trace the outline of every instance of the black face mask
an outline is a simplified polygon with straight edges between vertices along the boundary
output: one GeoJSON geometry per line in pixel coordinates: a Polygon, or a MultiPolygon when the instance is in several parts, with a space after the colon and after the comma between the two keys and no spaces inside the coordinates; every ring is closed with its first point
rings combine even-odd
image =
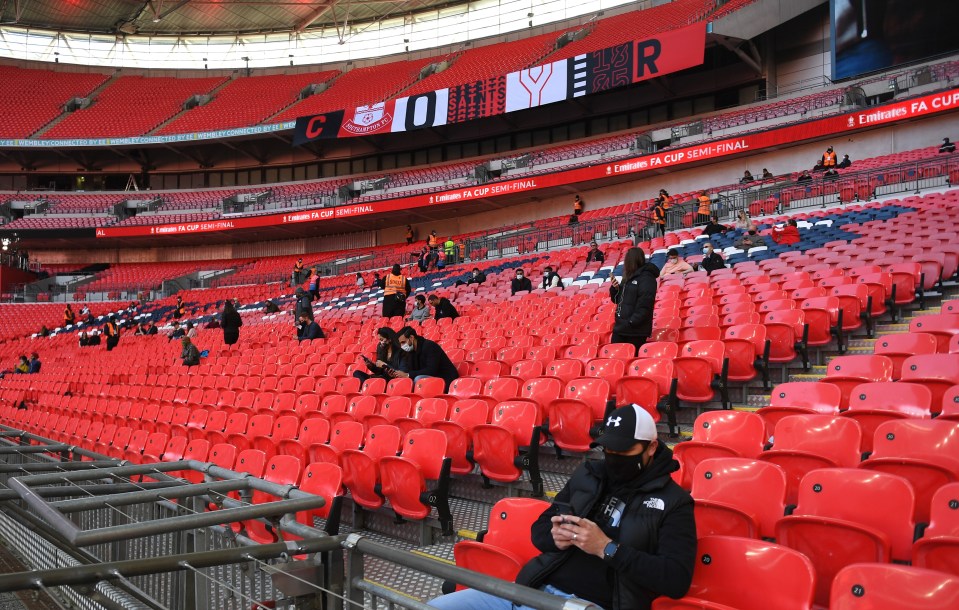
{"type": "Polygon", "coordinates": [[[607,475],[610,482],[614,487],[628,483],[636,479],[643,470],[642,457],[642,453],[630,456],[606,453],[605,458],[607,475]]]}

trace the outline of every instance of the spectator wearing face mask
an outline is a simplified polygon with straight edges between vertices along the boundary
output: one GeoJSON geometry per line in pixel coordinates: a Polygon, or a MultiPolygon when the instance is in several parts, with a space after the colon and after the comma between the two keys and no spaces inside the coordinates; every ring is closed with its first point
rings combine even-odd
{"type": "Polygon", "coordinates": [[[734,247],[744,250],[767,245],[763,237],[759,235],[756,225],[753,224],[745,235],[735,242],[734,247]]]}
{"type": "Polygon", "coordinates": [[[325,338],[325,335],[320,327],[311,317],[304,313],[301,313],[296,324],[297,334],[298,341],[308,341],[325,338]]]}
{"type": "Polygon", "coordinates": [[[725,262],[721,255],[715,251],[711,243],[708,242],[703,245],[703,259],[699,264],[699,268],[704,270],[708,273],[718,269],[725,268],[725,262]]]}
{"type": "Polygon", "coordinates": [[[950,153],[955,152],[956,147],[954,143],[952,143],[948,137],[943,138],[943,144],[939,148],[939,153],[950,153]]]}
{"type": "Polygon", "coordinates": [[[426,377],[438,377],[445,380],[445,391],[448,391],[451,382],[459,377],[458,371],[441,346],[434,342],[419,336],[414,328],[407,326],[398,331],[397,337],[400,348],[407,354],[405,361],[406,371],[396,371],[395,376],[411,378],[415,383],[420,379],[426,377]]]}
{"type": "Polygon", "coordinates": [[[419,322],[421,323],[430,317],[430,310],[426,303],[426,299],[424,295],[420,294],[415,297],[414,302],[414,306],[407,321],[414,322],[419,322]]]}
{"type": "Polygon", "coordinates": [[[712,236],[718,233],[724,233],[728,230],[726,226],[719,224],[717,216],[712,216],[709,222],[703,230],[703,234],[711,237],[712,236]]]}
{"type": "Polygon", "coordinates": [[[564,287],[563,283],[559,275],[553,271],[552,267],[548,266],[544,270],[542,284],[542,288],[545,289],[557,288],[563,289],[564,287]]]}
{"type": "Polygon", "coordinates": [[[660,277],[663,277],[674,274],[685,274],[693,271],[692,266],[688,264],[685,260],[680,257],[678,251],[674,248],[667,251],[667,260],[660,272],[660,277]]]}
{"type": "Polygon", "coordinates": [[[524,291],[528,292],[532,291],[532,285],[530,279],[525,274],[524,269],[517,269],[515,277],[511,282],[511,294],[514,295],[518,292],[522,292],[524,291]]]}
{"type": "Polygon", "coordinates": [[[457,286],[464,285],[478,285],[484,283],[487,279],[485,274],[477,268],[473,268],[470,274],[467,278],[465,282],[462,280],[457,280],[455,284],[457,286]]]}
{"type": "Polygon", "coordinates": [[[798,229],[797,223],[795,219],[789,219],[785,227],[780,229],[774,228],[772,232],[772,240],[778,244],[787,245],[792,245],[799,242],[801,238],[798,229]]]}

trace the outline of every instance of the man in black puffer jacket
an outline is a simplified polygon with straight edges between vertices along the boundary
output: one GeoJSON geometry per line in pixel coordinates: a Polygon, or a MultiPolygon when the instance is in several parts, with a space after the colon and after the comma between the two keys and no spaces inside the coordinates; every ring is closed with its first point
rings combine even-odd
{"type": "Polygon", "coordinates": [[[622,284],[613,278],[610,288],[610,298],[617,305],[611,343],[631,343],[638,349],[646,342],[652,333],[652,323],[659,270],[655,265],[646,262],[645,255],[641,248],[635,247],[628,250],[624,260],[624,271],[622,284]]]}
{"type": "MultiPolygon", "coordinates": [[[[648,610],[655,598],[661,595],[678,598],[686,594],[691,583],[696,556],[696,531],[692,497],[671,479],[671,474],[679,468],[669,448],[659,443],[655,424],[651,416],[638,405],[628,405],[614,410],[607,419],[605,432],[593,444],[604,447],[605,459],[583,463],[531,528],[532,542],[543,553],[527,563],[516,578],[516,582],[557,595],[572,596],[592,602],[607,610],[648,610]]],[[[433,600],[430,605],[443,610],[511,610],[509,602],[475,590],[468,589],[433,600]]]]}

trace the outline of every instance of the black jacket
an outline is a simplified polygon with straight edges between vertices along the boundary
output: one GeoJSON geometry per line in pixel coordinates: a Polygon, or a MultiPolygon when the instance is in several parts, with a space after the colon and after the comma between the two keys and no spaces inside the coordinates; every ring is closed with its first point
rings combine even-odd
{"type": "Polygon", "coordinates": [[[446,297],[440,298],[434,307],[435,313],[434,317],[437,321],[443,318],[457,318],[459,315],[457,311],[450,301],[446,297]]]}
{"type": "Polygon", "coordinates": [[[303,292],[296,297],[294,315],[298,318],[301,313],[307,313],[311,319],[313,318],[312,301],[311,295],[307,292],[303,292]]]}
{"type": "Polygon", "coordinates": [[[724,268],[725,264],[724,259],[717,253],[714,251],[708,256],[704,256],[700,264],[700,267],[708,272],[711,272],[715,270],[724,268]]]}
{"type": "Polygon", "coordinates": [[[703,234],[710,236],[719,233],[725,233],[728,229],[723,225],[716,223],[708,223],[703,230],[703,234]]]}
{"type": "Polygon", "coordinates": [[[417,339],[417,346],[414,351],[407,353],[403,366],[410,377],[414,379],[419,376],[439,377],[445,379],[447,391],[451,382],[459,377],[459,373],[441,346],[430,340],[421,337],[417,339]]]}
{"type": "Polygon", "coordinates": [[[466,283],[468,285],[477,284],[481,284],[485,282],[487,278],[485,274],[481,270],[474,278],[471,273],[466,283]]]}
{"type": "Polygon", "coordinates": [[[525,564],[515,582],[533,587],[550,584],[566,592],[577,591],[580,596],[600,604],[612,602],[607,610],[647,610],[658,595],[679,598],[686,594],[690,585],[696,557],[696,532],[692,498],[669,475],[679,468],[669,449],[661,443],[651,463],[634,483],[625,489],[607,490],[604,461],[587,461],[579,467],[556,497],[552,506],[545,510],[531,528],[533,544],[543,553],[525,564]],[[566,513],[594,520],[620,546],[611,560],[601,560],[574,547],[562,552],[556,547],[550,533],[552,516],[566,513]],[[600,503],[612,494],[625,503],[617,528],[597,516],[600,503]],[[610,590],[598,592],[593,599],[579,591],[587,583],[603,579],[608,573],[611,578],[610,590]],[[606,573],[584,575],[584,570],[606,568],[606,573]]]}
{"type": "Polygon", "coordinates": [[[511,292],[514,296],[517,292],[524,291],[532,291],[532,284],[529,278],[524,276],[522,279],[515,278],[511,280],[511,292]]]}
{"type": "Polygon", "coordinates": [[[241,315],[235,311],[228,312],[221,312],[220,325],[224,332],[234,331],[238,332],[240,327],[243,325],[241,315]]]}
{"type": "Polygon", "coordinates": [[[641,337],[649,337],[652,333],[652,322],[659,272],[659,268],[649,262],[637,270],[631,278],[624,278],[623,282],[617,287],[610,287],[610,298],[617,306],[613,332],[624,336],[641,337]]]}
{"type": "Polygon", "coordinates": [[[586,261],[588,263],[595,262],[599,262],[601,263],[605,261],[605,257],[603,252],[597,249],[595,250],[590,249],[587,254],[586,261]]]}
{"type": "Polygon", "coordinates": [[[319,325],[315,321],[311,321],[305,325],[301,324],[297,326],[297,337],[299,341],[310,340],[325,338],[325,335],[319,325]]]}

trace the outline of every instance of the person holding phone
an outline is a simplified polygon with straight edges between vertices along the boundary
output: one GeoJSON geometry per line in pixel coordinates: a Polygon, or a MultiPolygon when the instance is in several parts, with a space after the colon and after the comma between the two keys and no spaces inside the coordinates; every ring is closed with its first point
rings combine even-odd
{"type": "MultiPolygon", "coordinates": [[[[606,419],[604,431],[592,445],[603,449],[604,460],[585,460],[531,527],[531,541],[542,552],[521,569],[515,582],[559,596],[586,600],[606,610],[648,610],[657,596],[682,597],[689,589],[696,560],[697,536],[691,495],[672,480],[671,474],[679,469],[670,449],[659,441],[656,426],[650,414],[638,405],[630,404],[615,409],[606,419]]],[[[514,610],[511,602],[476,590],[466,589],[429,601],[430,606],[443,610],[514,610]]]]}
{"type": "Polygon", "coordinates": [[[383,327],[378,329],[375,336],[377,343],[375,361],[362,354],[361,356],[370,372],[354,371],[353,376],[360,380],[361,384],[373,377],[380,377],[388,380],[397,376],[397,371],[402,368],[405,354],[399,347],[396,333],[392,328],[383,327]]]}

